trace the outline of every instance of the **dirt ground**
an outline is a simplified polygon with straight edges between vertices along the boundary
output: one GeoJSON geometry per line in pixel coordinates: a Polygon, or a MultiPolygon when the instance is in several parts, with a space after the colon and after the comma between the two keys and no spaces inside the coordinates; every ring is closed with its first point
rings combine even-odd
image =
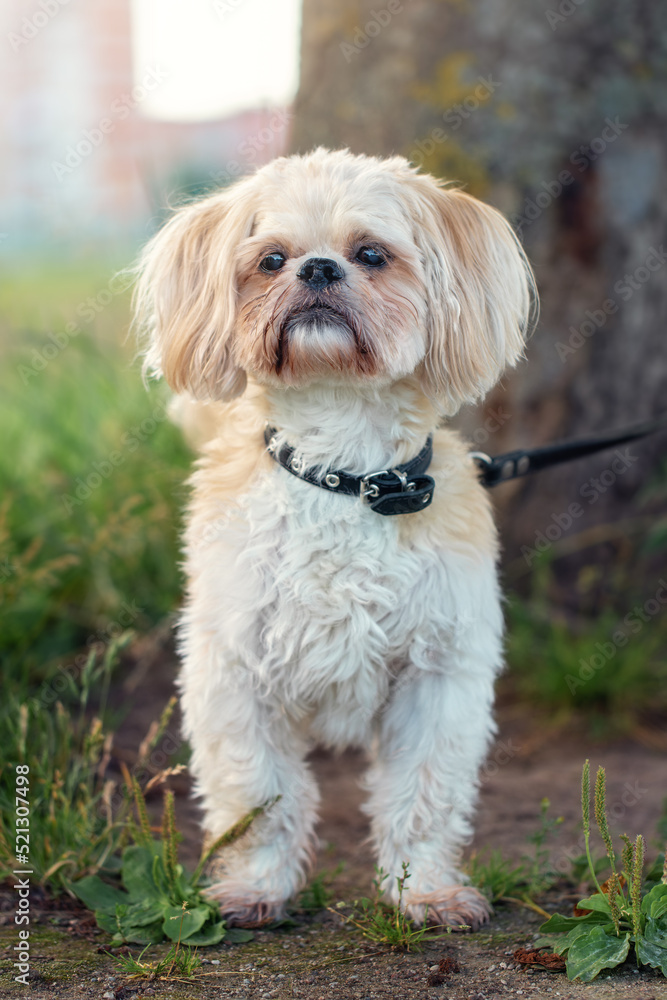
{"type": "MultiPolygon", "coordinates": [[[[627,964],[589,984],[569,983],[564,974],[517,965],[513,958],[516,948],[532,946],[543,918],[528,909],[511,904],[499,907],[490,924],[476,934],[454,934],[428,944],[422,953],[401,954],[374,947],[332,914],[295,915],[295,927],[256,932],[255,941],[245,945],[224,945],[205,950],[201,976],[192,984],[158,981],[142,985],[119,974],[113,959],[96,951],[106,939],[90,918],[59,905],[41,912],[37,904],[29,987],[12,982],[11,957],[16,938],[10,893],[0,900],[0,998],[27,995],[36,1000],[91,998],[191,997],[254,1000],[281,998],[373,1000],[377,997],[479,1000],[519,997],[667,1000],[667,981],[653,971],[641,972],[627,964]]],[[[593,773],[600,763],[607,771],[609,809],[613,833],[646,834],[651,842],[649,858],[657,854],[656,825],[667,790],[667,741],[657,732],[639,734],[640,739],[595,745],[574,730],[553,730],[547,722],[505,705],[498,711],[499,732],[484,769],[475,838],[470,850],[496,849],[515,859],[532,850],[526,838],[537,829],[541,799],[551,800],[550,815],[564,817],[551,843],[551,863],[556,871],[571,872],[570,859],[580,854],[579,790],[582,761],[590,756],[593,773]]],[[[322,792],[319,871],[330,871],[343,866],[332,885],[335,901],[369,893],[373,869],[366,819],[359,809],[364,796],[358,785],[364,768],[364,755],[353,750],[338,756],[318,751],[311,758],[322,792]]],[[[135,662],[119,693],[132,707],[117,734],[117,753],[130,762],[151,721],[171,694],[175,665],[166,633],[158,643],[135,650],[135,662]]],[[[175,778],[179,828],[185,836],[180,858],[190,864],[198,857],[200,846],[197,805],[190,798],[187,776],[175,778]]],[[[547,911],[567,912],[577,897],[560,886],[541,902],[547,911]]],[[[175,718],[168,731],[177,740],[178,726],[175,718]]]]}

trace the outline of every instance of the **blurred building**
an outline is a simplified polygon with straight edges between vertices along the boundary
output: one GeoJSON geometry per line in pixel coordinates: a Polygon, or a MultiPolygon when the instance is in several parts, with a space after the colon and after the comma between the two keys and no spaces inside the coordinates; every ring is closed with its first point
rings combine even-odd
{"type": "Polygon", "coordinates": [[[0,116],[4,126],[0,138],[0,248],[6,253],[47,241],[57,246],[102,241],[121,243],[139,238],[152,229],[167,203],[228,181],[281,153],[287,147],[291,115],[288,110],[258,109],[219,121],[177,123],[151,120],[141,112],[146,95],[161,84],[161,66],[132,67],[130,0],[29,0],[5,0],[0,9],[0,116]]]}

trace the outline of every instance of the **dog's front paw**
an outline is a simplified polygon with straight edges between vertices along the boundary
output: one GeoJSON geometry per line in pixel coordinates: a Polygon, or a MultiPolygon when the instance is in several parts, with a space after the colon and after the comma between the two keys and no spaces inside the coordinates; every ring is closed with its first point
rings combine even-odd
{"type": "Polygon", "coordinates": [[[222,916],[229,926],[234,926],[258,928],[269,924],[285,916],[285,900],[271,900],[258,893],[256,889],[230,880],[225,880],[214,884],[206,889],[206,895],[219,904],[222,916]]]}
{"type": "Polygon", "coordinates": [[[426,894],[412,894],[406,904],[405,911],[417,924],[430,924],[448,926],[454,929],[466,927],[474,931],[489,920],[492,909],[486,897],[474,887],[455,885],[426,894]]]}

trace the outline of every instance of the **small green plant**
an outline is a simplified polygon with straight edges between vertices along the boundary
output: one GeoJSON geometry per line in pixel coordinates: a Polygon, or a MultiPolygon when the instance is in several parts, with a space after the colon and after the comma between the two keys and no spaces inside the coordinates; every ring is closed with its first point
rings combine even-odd
{"type": "Polygon", "coordinates": [[[535,847],[532,855],[524,855],[518,863],[504,859],[498,849],[486,855],[472,854],[465,868],[472,884],[485,894],[491,903],[502,902],[517,902],[541,913],[545,912],[534,903],[534,897],[543,894],[554,883],[554,876],[550,861],[550,853],[547,844],[548,839],[562,822],[562,817],[549,817],[550,801],[544,797],[540,804],[539,827],[526,838],[535,847]]]}
{"type": "Polygon", "coordinates": [[[312,913],[328,908],[332,901],[334,894],[330,886],[343,869],[343,864],[341,863],[332,871],[320,872],[300,894],[296,911],[312,913]]]}
{"type": "MultiPolygon", "coordinates": [[[[585,853],[582,853],[571,859],[571,870],[569,876],[569,880],[577,886],[581,886],[582,884],[593,885],[591,878],[590,868],[588,859],[585,853]]],[[[608,866],[608,862],[606,856],[600,856],[593,859],[593,865],[596,876],[600,875],[608,866]]]]}
{"type": "Polygon", "coordinates": [[[172,944],[163,958],[152,962],[148,961],[143,961],[143,957],[150,946],[148,944],[136,959],[131,954],[115,956],[120,970],[128,979],[146,979],[150,982],[160,978],[177,980],[182,978],[191,980],[202,965],[202,961],[195,947],[194,951],[189,945],[182,947],[181,941],[183,922],[187,912],[187,907],[185,901],[182,905],[182,912],[178,940],[172,944]]]}
{"type": "Polygon", "coordinates": [[[597,827],[606,849],[611,875],[604,884],[599,883],[590,848],[590,773],[587,759],[582,773],[582,810],[585,847],[590,873],[597,890],[593,895],[580,901],[577,908],[586,912],[582,915],[570,917],[554,914],[540,929],[543,933],[560,935],[555,941],[551,939],[537,941],[537,947],[548,946],[558,954],[566,955],[566,970],[568,979],[593,980],[602,970],[615,967],[625,961],[633,947],[637,965],[649,965],[667,975],[667,863],[664,864],[661,880],[644,893],[644,838],[639,834],[634,844],[624,834],[620,868],[614,850],[606,813],[606,781],[604,768],[599,767],[596,778],[594,797],[594,813],[597,827]]]}
{"type": "Polygon", "coordinates": [[[179,836],[176,830],[173,792],[166,791],[161,841],[154,841],[143,795],[136,779],[131,779],[137,816],[132,832],[135,842],[123,850],[121,866],[122,888],[105,881],[96,875],[86,877],[73,884],[72,889],[81,901],[94,912],[98,925],[113,935],[112,945],[131,942],[148,945],[161,942],[164,938],[193,945],[211,946],[223,939],[239,943],[252,939],[252,933],[239,929],[228,929],[221,918],[217,904],[205,896],[201,876],[206,862],[216,850],[239,839],[265,807],[255,809],[208,847],[194,873],[189,876],[178,862],[177,847],[179,836]]]}
{"type": "Polygon", "coordinates": [[[433,933],[440,929],[426,923],[427,911],[423,925],[417,927],[405,913],[403,907],[403,897],[406,882],[410,877],[408,862],[402,862],[402,875],[396,877],[398,892],[398,902],[396,907],[384,902],[385,883],[389,876],[382,868],[376,868],[376,876],[373,882],[375,889],[374,898],[361,897],[350,904],[339,902],[334,910],[329,907],[330,912],[338,913],[346,922],[359,929],[363,935],[377,945],[386,945],[395,950],[416,951],[422,950],[424,939],[432,941],[447,936],[447,934],[433,933]],[[349,906],[352,912],[348,914],[341,913],[342,909],[349,906]]]}
{"type": "Polygon", "coordinates": [[[176,980],[184,978],[191,981],[203,963],[195,947],[194,951],[190,946],[182,946],[175,942],[170,947],[167,953],[162,959],[151,961],[144,961],[143,957],[151,946],[147,945],[135,959],[131,954],[115,956],[118,965],[118,969],[127,979],[154,981],[158,979],[167,979],[176,980]]]}
{"type": "Polygon", "coordinates": [[[538,829],[532,834],[528,835],[527,840],[534,845],[534,853],[532,858],[527,859],[528,871],[528,882],[527,893],[530,897],[542,894],[553,885],[554,877],[550,860],[550,851],[546,845],[548,840],[563,822],[563,817],[549,817],[550,801],[545,796],[540,802],[540,819],[538,829]]]}
{"type": "Polygon", "coordinates": [[[524,862],[513,862],[504,858],[500,850],[495,849],[488,853],[481,854],[473,853],[467,862],[466,870],[472,884],[485,894],[491,903],[496,903],[500,901],[519,896],[526,891],[527,881],[526,866],[524,862]]]}

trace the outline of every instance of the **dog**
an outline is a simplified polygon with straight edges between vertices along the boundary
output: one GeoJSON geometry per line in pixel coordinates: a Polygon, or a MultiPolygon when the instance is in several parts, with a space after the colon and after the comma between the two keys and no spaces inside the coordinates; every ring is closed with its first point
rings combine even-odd
{"type": "MultiPolygon", "coordinates": [[[[179,209],[147,245],[138,264],[136,311],[149,376],[163,376],[208,435],[194,474],[185,541],[187,596],[179,627],[181,706],[209,843],[255,807],[274,801],[241,840],[221,851],[214,863],[210,892],[231,924],[258,924],[277,918],[303,884],[315,853],[318,791],[305,757],[313,745],[366,747],[371,755],[366,806],[379,867],[395,877],[410,863],[402,904],[413,921],[476,927],[489,917],[489,904],[461,872],[461,848],[469,840],[480,767],[493,734],[493,681],[502,665],[503,620],[496,568],[498,545],[490,505],[465,442],[441,424],[464,404],[478,401],[521,356],[535,299],[531,269],[509,225],[495,209],[413,168],[402,156],[383,159],[320,148],[307,155],[281,157],[223,190],[179,209]]],[[[396,878],[387,893],[398,903],[396,878]]]]}

